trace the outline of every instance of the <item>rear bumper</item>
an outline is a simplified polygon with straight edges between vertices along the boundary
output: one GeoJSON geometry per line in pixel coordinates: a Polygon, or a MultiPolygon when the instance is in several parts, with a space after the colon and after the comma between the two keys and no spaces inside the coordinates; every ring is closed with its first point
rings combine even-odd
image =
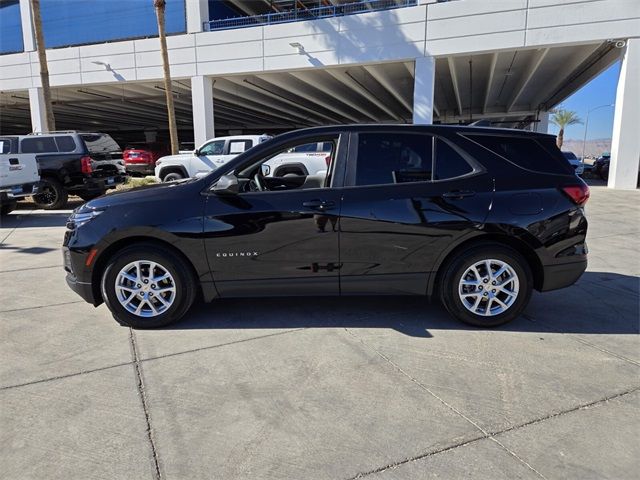
{"type": "Polygon", "coordinates": [[[544,273],[544,281],[540,291],[549,291],[564,288],[574,284],[582,275],[586,269],[588,263],[586,257],[582,260],[564,264],[545,266],[543,267],[544,273]]]}
{"type": "Polygon", "coordinates": [[[101,177],[85,177],[82,184],[75,185],[67,187],[67,190],[72,191],[97,192],[109,189],[126,182],[127,176],[125,175],[113,173],[115,174],[101,177]]]}
{"type": "Polygon", "coordinates": [[[139,174],[148,175],[154,175],[155,164],[126,164],[126,168],[127,172],[135,173],[139,174]]]}
{"type": "Polygon", "coordinates": [[[38,182],[19,185],[15,185],[10,187],[6,187],[0,188],[0,193],[5,193],[8,199],[18,199],[27,196],[33,195],[38,193],[41,183],[38,182]]]}

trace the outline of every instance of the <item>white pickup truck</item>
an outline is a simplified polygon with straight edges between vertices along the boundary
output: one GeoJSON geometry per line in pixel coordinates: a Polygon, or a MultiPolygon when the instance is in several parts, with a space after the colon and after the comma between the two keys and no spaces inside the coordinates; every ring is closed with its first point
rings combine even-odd
{"type": "Polygon", "coordinates": [[[31,153],[13,153],[18,151],[16,138],[0,137],[0,215],[6,215],[15,209],[17,201],[22,198],[37,193],[38,186],[40,181],[39,169],[35,154],[31,153]]]}
{"type": "MultiPolygon", "coordinates": [[[[258,144],[268,140],[273,137],[266,135],[241,135],[237,136],[219,137],[207,141],[199,148],[190,153],[183,153],[160,158],[156,163],[155,176],[163,182],[172,181],[208,173],[222,166],[241,153],[258,144]]],[[[275,156],[262,166],[266,176],[284,176],[288,174],[301,175],[314,175],[327,170],[333,146],[332,142],[322,142],[299,146],[275,156]]]]}

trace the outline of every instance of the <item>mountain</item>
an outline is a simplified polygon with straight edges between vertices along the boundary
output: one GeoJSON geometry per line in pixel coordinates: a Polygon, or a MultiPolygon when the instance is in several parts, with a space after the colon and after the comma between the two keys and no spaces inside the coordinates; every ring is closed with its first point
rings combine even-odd
{"type": "MultiPolygon", "coordinates": [[[[611,139],[593,139],[587,141],[585,145],[585,156],[597,157],[606,152],[610,152],[611,146],[611,139]]],[[[579,139],[565,139],[562,148],[563,151],[571,151],[579,157],[582,157],[583,140],[579,139]]]]}

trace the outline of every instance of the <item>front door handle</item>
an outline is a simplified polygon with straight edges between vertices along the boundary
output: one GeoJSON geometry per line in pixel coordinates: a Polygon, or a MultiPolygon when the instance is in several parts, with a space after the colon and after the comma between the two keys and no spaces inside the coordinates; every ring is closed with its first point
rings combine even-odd
{"type": "Polygon", "coordinates": [[[467,197],[471,197],[475,195],[475,191],[465,190],[453,190],[442,194],[442,198],[449,199],[461,199],[467,197]]]}
{"type": "Polygon", "coordinates": [[[311,200],[303,202],[303,207],[321,211],[324,211],[332,209],[335,207],[335,202],[331,201],[315,200],[311,200]]]}

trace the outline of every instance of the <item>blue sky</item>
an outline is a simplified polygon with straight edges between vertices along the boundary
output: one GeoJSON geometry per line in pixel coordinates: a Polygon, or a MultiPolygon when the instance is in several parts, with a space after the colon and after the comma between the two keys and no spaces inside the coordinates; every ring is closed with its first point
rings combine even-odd
{"type": "MultiPolygon", "coordinates": [[[[588,110],[601,105],[614,104],[615,100],[617,84],[620,68],[620,62],[616,62],[610,67],[563,102],[562,107],[566,109],[575,111],[583,119],[583,124],[569,126],[565,132],[565,139],[582,139],[584,135],[585,122],[588,110]]],[[[611,138],[612,132],[614,107],[603,107],[590,113],[587,138],[594,139],[611,138]]],[[[559,129],[554,125],[550,123],[549,128],[549,133],[557,134],[559,129]]]]}

